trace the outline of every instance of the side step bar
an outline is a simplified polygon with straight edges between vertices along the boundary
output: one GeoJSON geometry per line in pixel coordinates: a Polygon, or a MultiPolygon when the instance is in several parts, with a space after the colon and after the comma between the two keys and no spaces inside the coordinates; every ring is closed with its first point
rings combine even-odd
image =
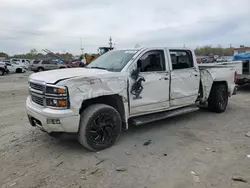
{"type": "Polygon", "coordinates": [[[193,112],[199,110],[199,107],[195,106],[187,106],[189,107],[185,107],[169,111],[161,112],[147,115],[136,117],[131,119],[133,124],[137,126],[139,125],[148,123],[160,120],[165,119],[176,116],[184,114],[193,112]]]}

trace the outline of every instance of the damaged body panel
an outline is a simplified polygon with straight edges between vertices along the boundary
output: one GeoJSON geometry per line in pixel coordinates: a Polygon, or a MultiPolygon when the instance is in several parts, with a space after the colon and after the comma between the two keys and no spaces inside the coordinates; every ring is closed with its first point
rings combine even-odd
{"type": "Polygon", "coordinates": [[[29,78],[29,86],[30,94],[26,101],[26,107],[29,120],[32,126],[36,126],[49,133],[56,132],[77,133],[79,141],[85,147],[92,150],[98,150],[106,148],[112,145],[118,137],[122,129],[128,129],[128,125],[129,119],[137,125],[178,115],[195,111],[199,109],[199,104],[208,104],[209,110],[216,112],[222,112],[226,109],[228,97],[235,94],[235,71],[232,67],[207,66],[197,65],[194,51],[190,49],[161,47],[159,48],[146,48],[136,49],[114,50],[110,51],[96,59],[91,64],[84,68],[78,68],[55,70],[32,74],[29,78]],[[223,95],[219,98],[217,94],[223,95]]]}
{"type": "Polygon", "coordinates": [[[198,96],[199,84],[200,80],[200,76],[196,70],[194,69],[191,69],[187,70],[175,70],[171,72],[171,80],[170,105],[172,106],[189,105],[194,103],[198,96]]]}

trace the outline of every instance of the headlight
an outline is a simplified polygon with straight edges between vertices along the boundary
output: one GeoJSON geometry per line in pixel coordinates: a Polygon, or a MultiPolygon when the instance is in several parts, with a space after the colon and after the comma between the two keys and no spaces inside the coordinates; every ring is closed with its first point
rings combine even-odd
{"type": "Polygon", "coordinates": [[[46,95],[45,93],[46,99],[46,105],[49,107],[57,108],[61,108],[65,109],[70,107],[69,99],[67,87],[58,86],[52,85],[46,85],[46,95]]]}
{"type": "Polygon", "coordinates": [[[67,108],[68,106],[68,102],[66,98],[58,99],[51,98],[47,98],[46,101],[47,106],[59,108],[67,108]]]}
{"type": "Polygon", "coordinates": [[[46,89],[46,94],[50,94],[54,95],[65,96],[67,95],[67,89],[64,87],[56,88],[58,87],[47,86],[46,89]]]}

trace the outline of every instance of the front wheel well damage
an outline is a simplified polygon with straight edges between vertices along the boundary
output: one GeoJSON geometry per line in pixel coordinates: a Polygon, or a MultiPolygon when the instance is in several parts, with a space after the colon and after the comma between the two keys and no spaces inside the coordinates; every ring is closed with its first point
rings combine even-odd
{"type": "Polygon", "coordinates": [[[123,97],[119,95],[115,94],[115,95],[102,96],[90,99],[84,100],[82,103],[81,107],[79,111],[79,115],[80,114],[89,106],[93,104],[105,104],[110,106],[116,109],[119,113],[121,117],[124,128],[123,126],[124,130],[125,128],[126,119],[125,116],[125,112],[123,100],[123,97]]]}

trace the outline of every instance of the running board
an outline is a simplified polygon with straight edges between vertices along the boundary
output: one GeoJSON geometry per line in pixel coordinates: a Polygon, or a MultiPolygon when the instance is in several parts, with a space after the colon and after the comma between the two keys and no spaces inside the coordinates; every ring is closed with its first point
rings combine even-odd
{"type": "Polygon", "coordinates": [[[187,106],[189,107],[185,107],[169,111],[162,112],[146,115],[133,118],[132,119],[132,123],[137,126],[139,125],[148,123],[160,120],[165,119],[176,116],[193,112],[198,110],[200,109],[196,106],[187,106]]]}

